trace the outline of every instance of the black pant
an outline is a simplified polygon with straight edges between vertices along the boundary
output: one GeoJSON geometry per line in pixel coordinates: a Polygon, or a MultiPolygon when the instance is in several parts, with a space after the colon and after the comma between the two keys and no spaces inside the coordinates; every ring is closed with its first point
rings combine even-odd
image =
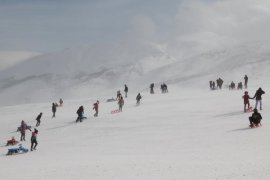
{"type": "Polygon", "coordinates": [[[25,141],[25,133],[21,133],[21,141],[25,141]]]}
{"type": "Polygon", "coordinates": [[[40,125],[40,120],[37,120],[36,128],[37,127],[40,125]]]}
{"type": "Polygon", "coordinates": [[[76,122],[80,122],[78,121],[82,122],[83,116],[79,114],[78,115],[76,122]]]}
{"type": "Polygon", "coordinates": [[[31,152],[34,148],[35,151],[37,144],[38,146],[37,140],[35,139],[33,140],[31,140],[31,152]]]}

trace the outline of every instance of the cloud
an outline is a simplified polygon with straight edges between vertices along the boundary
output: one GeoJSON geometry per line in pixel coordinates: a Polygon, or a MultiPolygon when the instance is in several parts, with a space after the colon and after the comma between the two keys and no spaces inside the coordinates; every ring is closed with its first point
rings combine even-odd
{"type": "Polygon", "coordinates": [[[220,48],[245,43],[252,41],[269,41],[270,19],[270,0],[171,0],[169,3],[162,0],[151,1],[137,0],[125,0],[105,1],[91,0],[65,1],[61,0],[51,1],[37,1],[29,0],[25,1],[13,0],[12,2],[0,3],[0,16],[1,20],[0,29],[0,50],[49,51],[56,51],[62,49],[88,44],[120,41],[124,39],[151,41],[167,44],[171,47],[182,54],[189,54],[193,52],[199,52],[215,48],[220,48]]]}
{"type": "Polygon", "coordinates": [[[249,0],[226,0],[222,1],[215,1],[211,2],[199,1],[187,1],[180,6],[177,14],[174,18],[172,25],[172,30],[169,37],[168,42],[172,46],[182,47],[183,49],[187,49],[201,51],[237,45],[254,41],[269,41],[270,39],[269,33],[270,27],[270,2],[266,0],[259,0],[255,1],[249,0]]]}
{"type": "Polygon", "coordinates": [[[33,57],[39,55],[39,53],[33,52],[14,51],[0,51],[0,70],[2,70],[12,66],[23,61],[33,57]]]}
{"type": "Polygon", "coordinates": [[[143,15],[137,15],[132,19],[131,24],[131,28],[129,36],[133,37],[133,39],[144,41],[153,41],[156,36],[156,25],[154,21],[150,17],[143,15]]]}

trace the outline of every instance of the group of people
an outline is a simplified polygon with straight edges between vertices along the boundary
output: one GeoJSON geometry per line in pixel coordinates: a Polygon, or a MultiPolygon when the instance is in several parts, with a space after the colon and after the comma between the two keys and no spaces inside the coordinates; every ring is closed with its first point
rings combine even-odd
{"type": "Polygon", "coordinates": [[[237,88],[234,82],[232,81],[230,85],[229,86],[229,90],[235,90],[233,89],[242,90],[243,89],[243,85],[242,82],[240,82],[237,84],[237,88]]]}
{"type": "Polygon", "coordinates": [[[211,81],[213,80],[209,81],[209,86],[211,90],[220,89],[222,89],[222,86],[224,81],[220,78],[219,77],[216,81],[216,84],[215,81],[211,81]]]}
{"type": "MultiPolygon", "coordinates": [[[[20,126],[19,125],[18,130],[20,133],[21,134],[20,141],[25,141],[26,131],[28,130],[32,132],[31,139],[31,151],[36,149],[36,147],[38,144],[37,139],[38,131],[35,127],[34,131],[31,130],[31,126],[28,126],[24,120],[22,120],[20,126]]],[[[55,116],[56,110],[58,106],[61,106],[63,105],[63,100],[64,99],[60,98],[59,103],[59,105],[56,103],[52,103],[52,111],[53,115],[52,118],[56,117],[55,116]]],[[[37,121],[36,123],[36,127],[40,126],[41,122],[41,119],[43,114],[41,111],[37,116],[35,120],[37,121]]]]}
{"type": "Polygon", "coordinates": [[[57,112],[57,107],[61,106],[59,107],[63,106],[63,100],[64,99],[60,98],[59,103],[58,105],[56,102],[53,102],[52,105],[52,114],[53,112],[52,118],[56,117],[55,116],[56,110],[57,112]]]}
{"type": "Polygon", "coordinates": [[[26,124],[24,120],[22,120],[21,123],[19,130],[20,129],[21,136],[20,141],[25,141],[26,130],[28,130],[32,132],[31,139],[31,151],[36,150],[36,146],[38,145],[37,138],[38,130],[36,129],[34,129],[33,133],[31,129],[27,124],[26,124]]]}
{"type": "MultiPolygon", "coordinates": [[[[222,86],[224,81],[220,78],[219,78],[215,81],[209,81],[209,86],[211,90],[222,89],[222,86]]],[[[231,82],[228,87],[229,87],[229,90],[233,90],[235,89],[242,90],[243,88],[243,84],[242,82],[238,82],[237,84],[237,88],[235,83],[236,82],[232,81],[231,82]]],[[[244,77],[244,88],[247,89],[248,80],[248,76],[246,74],[244,77]]]]}
{"type": "Polygon", "coordinates": [[[266,93],[261,89],[263,88],[259,88],[256,92],[254,96],[252,97],[249,96],[248,91],[245,91],[244,94],[243,98],[244,100],[244,112],[247,112],[250,108],[250,104],[249,99],[254,99],[254,97],[256,102],[255,104],[255,108],[254,108],[252,116],[249,117],[250,127],[256,127],[260,125],[260,122],[262,118],[261,114],[260,114],[257,109],[259,104],[259,107],[261,111],[262,109],[262,95],[266,93]]]}
{"type": "MultiPolygon", "coordinates": [[[[238,83],[236,88],[236,84],[232,81],[230,85],[229,84],[229,89],[232,90],[237,89],[238,90],[242,90],[243,88],[243,83],[242,82],[238,82],[238,83]]],[[[247,89],[248,80],[248,76],[246,74],[244,77],[244,88],[247,89]]]]}
{"type": "Polygon", "coordinates": [[[162,85],[161,83],[161,92],[164,93],[168,93],[168,89],[167,84],[163,83],[162,85]]]}

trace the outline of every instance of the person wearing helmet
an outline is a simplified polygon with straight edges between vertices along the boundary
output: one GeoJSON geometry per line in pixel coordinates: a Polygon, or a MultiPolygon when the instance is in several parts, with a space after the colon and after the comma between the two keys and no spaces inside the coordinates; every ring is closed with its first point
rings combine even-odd
{"type": "Polygon", "coordinates": [[[250,125],[250,127],[256,127],[260,125],[260,122],[262,118],[261,114],[258,112],[256,108],[255,108],[253,113],[252,116],[249,117],[250,125]]]}
{"type": "Polygon", "coordinates": [[[242,98],[244,99],[244,112],[247,112],[247,109],[251,108],[250,107],[249,99],[253,99],[248,95],[248,91],[246,91],[245,90],[244,95],[242,98]]]}

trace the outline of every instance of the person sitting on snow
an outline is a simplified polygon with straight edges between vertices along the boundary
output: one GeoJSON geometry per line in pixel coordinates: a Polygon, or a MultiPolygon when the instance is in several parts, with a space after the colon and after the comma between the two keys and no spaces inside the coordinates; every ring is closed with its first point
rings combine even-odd
{"type": "Polygon", "coordinates": [[[260,122],[262,118],[261,114],[259,113],[258,112],[256,108],[255,108],[253,113],[251,117],[249,117],[250,125],[250,127],[259,126],[260,122]]]}

